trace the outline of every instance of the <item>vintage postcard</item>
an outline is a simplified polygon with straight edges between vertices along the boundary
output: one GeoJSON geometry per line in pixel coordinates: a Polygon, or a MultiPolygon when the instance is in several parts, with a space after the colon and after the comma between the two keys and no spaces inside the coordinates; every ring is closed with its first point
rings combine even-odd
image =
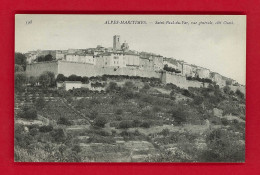
{"type": "Polygon", "coordinates": [[[245,102],[246,52],[246,15],[79,15],[15,14],[15,110],[14,161],[19,162],[245,162],[245,114],[246,106],[245,102]]]}

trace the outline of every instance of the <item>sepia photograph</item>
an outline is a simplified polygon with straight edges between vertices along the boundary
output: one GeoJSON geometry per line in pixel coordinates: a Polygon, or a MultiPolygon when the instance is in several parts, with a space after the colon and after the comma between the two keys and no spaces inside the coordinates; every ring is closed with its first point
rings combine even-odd
{"type": "Polygon", "coordinates": [[[14,162],[21,162],[174,162],[220,162],[245,163],[246,81],[246,15],[80,15],[48,14],[15,14],[14,103],[14,162]]]}

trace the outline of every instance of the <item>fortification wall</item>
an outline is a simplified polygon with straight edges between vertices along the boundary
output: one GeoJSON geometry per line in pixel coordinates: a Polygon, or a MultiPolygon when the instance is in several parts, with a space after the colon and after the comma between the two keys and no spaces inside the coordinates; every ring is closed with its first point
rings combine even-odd
{"type": "Polygon", "coordinates": [[[64,61],[59,61],[58,64],[58,74],[62,74],[67,77],[73,74],[80,76],[88,76],[86,77],[97,76],[102,75],[99,70],[100,68],[95,66],[91,64],[85,63],[70,62],[64,61]]]}
{"type": "Polygon", "coordinates": [[[69,76],[73,74],[80,76],[85,76],[89,77],[94,76],[101,76],[105,74],[112,75],[127,75],[131,76],[150,77],[161,78],[161,73],[153,71],[149,71],[141,70],[133,68],[126,67],[122,68],[114,67],[101,67],[95,66],[91,64],[85,63],[70,62],[66,61],[62,61],[58,60],[60,61],[45,62],[29,64],[27,68],[26,72],[28,76],[38,76],[42,74],[43,72],[48,71],[52,72],[57,76],[58,74],[62,74],[66,76],[69,76]]]}
{"type": "Polygon", "coordinates": [[[56,76],[58,73],[58,62],[56,61],[51,61],[49,62],[42,62],[38,63],[28,64],[26,68],[26,72],[27,76],[36,76],[34,77],[40,76],[43,72],[48,71],[53,72],[56,76]]]}
{"type": "Polygon", "coordinates": [[[153,77],[160,78],[161,73],[152,71],[147,71],[131,68],[126,67],[122,68],[112,67],[100,67],[94,66],[90,64],[86,64],[73,62],[59,61],[58,68],[58,74],[62,74],[66,76],[69,76],[73,74],[80,76],[85,76],[89,77],[94,76],[101,76],[105,74],[110,75],[127,75],[132,76],[149,77],[153,77]]]}
{"type": "MultiPolygon", "coordinates": [[[[145,77],[152,78],[150,77],[158,78],[162,80],[162,83],[172,83],[178,86],[178,87],[188,89],[188,87],[203,87],[203,83],[196,81],[192,81],[186,80],[186,77],[181,75],[173,74],[164,72],[162,73],[153,71],[143,70],[132,68],[126,67],[122,68],[114,67],[99,67],[86,63],[80,63],[74,62],[62,61],[58,61],[46,62],[30,64],[27,67],[27,68],[26,72],[28,76],[38,76],[42,74],[43,72],[48,71],[52,72],[57,76],[58,74],[62,74],[68,77],[69,76],[73,74],[80,76],[85,76],[89,77],[94,76],[101,76],[105,74],[110,75],[121,75],[136,76],[145,77]]],[[[243,90],[241,87],[241,92],[245,92],[243,90]]]]}
{"type": "Polygon", "coordinates": [[[162,82],[166,84],[169,83],[171,83],[177,85],[178,87],[188,89],[188,87],[195,87],[200,88],[198,87],[203,87],[203,83],[196,81],[194,81],[186,80],[186,77],[181,75],[172,74],[164,72],[162,76],[162,82]]]}

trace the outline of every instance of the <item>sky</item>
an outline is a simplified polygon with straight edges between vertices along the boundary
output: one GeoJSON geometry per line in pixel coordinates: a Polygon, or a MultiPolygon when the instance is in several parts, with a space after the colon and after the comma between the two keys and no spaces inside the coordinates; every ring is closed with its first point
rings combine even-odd
{"type": "Polygon", "coordinates": [[[167,57],[172,57],[176,59],[207,68],[214,72],[217,72],[224,76],[231,78],[245,85],[246,65],[246,15],[231,15],[227,16],[223,15],[38,15],[27,15],[17,14],[15,17],[15,51],[24,53],[34,50],[52,50],[79,49],[93,48],[99,45],[106,47],[113,47],[113,35],[121,35],[121,42],[127,41],[131,50],[151,52],[167,57]],[[146,24],[106,24],[106,21],[142,21],[146,24]]]}

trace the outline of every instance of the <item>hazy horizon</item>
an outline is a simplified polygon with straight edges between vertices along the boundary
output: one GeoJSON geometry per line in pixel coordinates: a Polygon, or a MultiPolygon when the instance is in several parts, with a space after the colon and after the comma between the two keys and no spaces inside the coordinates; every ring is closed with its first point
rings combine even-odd
{"type": "Polygon", "coordinates": [[[58,50],[94,48],[98,45],[105,47],[113,47],[113,35],[121,35],[121,43],[125,41],[129,44],[130,50],[150,52],[161,55],[165,57],[169,57],[209,69],[213,72],[217,72],[222,75],[233,79],[245,85],[246,61],[246,16],[237,15],[235,16],[213,15],[209,16],[201,15],[15,15],[15,51],[24,53],[34,50],[58,50]],[[155,21],[167,21],[187,21],[185,22],[199,21],[213,22],[220,21],[233,21],[233,24],[211,25],[203,24],[205,25],[155,24],[155,21]],[[146,25],[134,24],[104,24],[108,20],[130,20],[147,21],[146,25]],[[29,25],[25,23],[32,21],[29,25]]]}

